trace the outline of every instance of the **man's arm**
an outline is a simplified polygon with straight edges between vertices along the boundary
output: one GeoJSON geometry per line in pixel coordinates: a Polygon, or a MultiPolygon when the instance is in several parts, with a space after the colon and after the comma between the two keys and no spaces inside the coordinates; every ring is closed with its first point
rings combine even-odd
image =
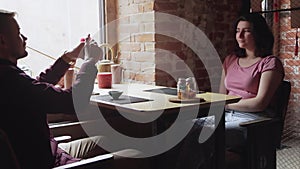
{"type": "Polygon", "coordinates": [[[42,82],[46,82],[51,84],[56,85],[63,76],[70,66],[70,64],[66,62],[60,57],[59,59],[55,61],[55,63],[49,68],[45,70],[47,71],[40,73],[40,74],[37,78],[38,81],[42,82]]]}

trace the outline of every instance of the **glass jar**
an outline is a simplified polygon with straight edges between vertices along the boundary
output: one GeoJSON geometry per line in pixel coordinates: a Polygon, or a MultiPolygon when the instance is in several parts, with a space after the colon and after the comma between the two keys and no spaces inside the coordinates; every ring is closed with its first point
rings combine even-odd
{"type": "Polygon", "coordinates": [[[186,79],[184,78],[179,78],[177,84],[177,93],[178,99],[183,99],[185,97],[186,83],[186,79]]]}
{"type": "Polygon", "coordinates": [[[196,97],[196,94],[198,90],[197,85],[197,83],[194,77],[190,77],[186,79],[186,94],[188,99],[191,99],[196,97]]]}

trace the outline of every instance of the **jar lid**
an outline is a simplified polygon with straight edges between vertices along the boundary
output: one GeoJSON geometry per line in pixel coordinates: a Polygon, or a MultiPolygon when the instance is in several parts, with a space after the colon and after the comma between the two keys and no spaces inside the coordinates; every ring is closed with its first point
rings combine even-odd
{"type": "Polygon", "coordinates": [[[112,60],[101,60],[100,63],[109,63],[109,64],[114,62],[110,61],[112,60]]]}

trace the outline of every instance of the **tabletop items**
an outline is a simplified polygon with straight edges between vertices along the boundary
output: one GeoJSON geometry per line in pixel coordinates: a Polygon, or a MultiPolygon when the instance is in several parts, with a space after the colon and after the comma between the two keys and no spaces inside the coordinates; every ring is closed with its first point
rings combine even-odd
{"type": "MultiPolygon", "coordinates": [[[[192,110],[201,104],[201,108],[209,107],[213,104],[229,104],[238,101],[240,97],[221,94],[222,93],[213,93],[211,92],[197,93],[194,99],[183,99],[175,100],[179,97],[177,95],[170,94],[164,92],[165,86],[159,86],[143,84],[131,83],[122,83],[120,84],[113,84],[111,89],[98,88],[98,84],[95,84],[94,93],[100,93],[100,95],[91,95],[91,103],[107,107],[111,107],[113,109],[122,108],[122,111],[130,113],[138,111],[138,114],[151,113],[155,112],[168,111],[173,111],[177,112],[178,109],[192,110]],[[123,93],[118,99],[114,99],[107,93],[112,90],[123,91],[123,93]],[[137,102],[131,97],[139,98],[139,101],[137,102]],[[127,100],[129,102],[124,103],[123,100],[127,100]],[[103,98],[105,96],[107,100],[103,98]],[[122,104],[119,103],[122,101],[122,104]],[[126,97],[130,96],[130,98],[126,97]],[[188,104],[181,104],[186,103],[188,104]]],[[[173,89],[178,90],[175,88],[170,88],[173,89]]]]}
{"type": "Polygon", "coordinates": [[[195,98],[198,91],[198,89],[196,81],[194,77],[190,77],[186,78],[179,78],[177,84],[177,93],[178,99],[183,99],[181,100],[188,99],[193,99],[195,98]]]}
{"type": "Polygon", "coordinates": [[[119,99],[119,98],[122,94],[124,92],[121,91],[113,90],[108,92],[109,94],[114,100],[119,99]]]}
{"type": "Polygon", "coordinates": [[[97,77],[98,85],[99,88],[111,88],[112,86],[113,79],[116,79],[114,78],[113,77],[113,73],[116,72],[114,68],[114,70],[111,69],[113,65],[115,65],[117,60],[117,56],[114,56],[113,51],[109,44],[107,44],[103,43],[105,44],[100,44],[100,47],[107,47],[109,50],[110,51],[104,50],[104,56],[102,60],[98,61],[97,65],[98,71],[97,77]],[[110,58],[109,56],[110,53],[110,58]]]}
{"type": "Polygon", "coordinates": [[[109,95],[95,95],[97,96],[93,96],[95,100],[99,101],[97,102],[101,102],[103,101],[109,103],[121,105],[136,103],[146,102],[151,101],[152,101],[154,100],[142,98],[133,96],[123,95],[119,96],[119,98],[118,99],[114,99],[109,95]]]}

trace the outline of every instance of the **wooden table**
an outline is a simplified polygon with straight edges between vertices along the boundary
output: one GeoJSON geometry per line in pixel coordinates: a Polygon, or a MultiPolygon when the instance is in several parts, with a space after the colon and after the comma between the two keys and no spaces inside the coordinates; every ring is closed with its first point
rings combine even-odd
{"type": "Polygon", "coordinates": [[[205,102],[197,103],[193,103],[183,104],[170,102],[169,99],[177,96],[161,93],[151,92],[147,92],[144,90],[157,89],[162,89],[167,87],[141,84],[113,84],[112,89],[99,89],[97,85],[95,85],[94,90],[95,95],[91,96],[91,101],[98,104],[99,106],[103,106],[114,109],[116,107],[121,108],[126,111],[127,110],[133,113],[137,112],[141,115],[145,115],[150,112],[154,112],[164,110],[171,110],[181,108],[189,108],[198,105],[202,108],[208,108],[211,104],[215,104],[219,103],[224,104],[234,103],[240,100],[240,97],[227,95],[216,93],[205,92],[200,94],[197,94],[196,97],[200,97],[205,99],[205,102]],[[104,95],[108,95],[108,91],[113,90],[119,90],[123,91],[123,95],[127,95],[152,100],[148,102],[140,102],[132,104],[120,104],[108,101],[105,101],[97,99],[97,94],[104,95]]]}
{"type": "MultiPolygon", "coordinates": [[[[158,89],[162,89],[166,88],[167,87],[141,84],[113,84],[112,89],[99,89],[97,85],[95,85],[94,92],[96,95],[91,96],[91,103],[107,109],[113,110],[117,110],[121,112],[129,115],[129,119],[131,114],[137,115],[141,117],[142,123],[145,123],[153,121],[161,115],[163,114],[172,115],[173,113],[178,115],[178,111],[182,111],[187,114],[196,110],[198,115],[195,116],[202,117],[207,115],[207,112],[204,113],[200,110],[208,109],[212,107],[221,107],[221,111],[215,112],[209,115],[219,116],[220,123],[216,128],[215,132],[217,132],[216,136],[217,144],[216,142],[217,156],[217,168],[223,168],[225,163],[225,133],[224,135],[225,127],[225,123],[223,109],[224,111],[224,105],[226,104],[238,102],[241,98],[236,96],[232,96],[216,93],[207,92],[201,93],[196,95],[197,98],[202,98],[206,101],[201,102],[183,103],[178,103],[170,102],[169,99],[172,98],[177,97],[176,95],[166,94],[163,89],[159,92],[155,92],[147,91],[146,90],[158,89]],[[110,100],[102,100],[98,98],[109,94],[107,92],[112,90],[119,90],[123,91],[124,96],[136,97],[149,100],[135,103],[121,104],[117,102],[110,100]]],[[[152,134],[154,135],[159,133],[159,129],[157,129],[157,123],[153,123],[153,130],[152,134]]],[[[194,117],[195,115],[190,116],[188,115],[185,117],[194,117]]]]}

